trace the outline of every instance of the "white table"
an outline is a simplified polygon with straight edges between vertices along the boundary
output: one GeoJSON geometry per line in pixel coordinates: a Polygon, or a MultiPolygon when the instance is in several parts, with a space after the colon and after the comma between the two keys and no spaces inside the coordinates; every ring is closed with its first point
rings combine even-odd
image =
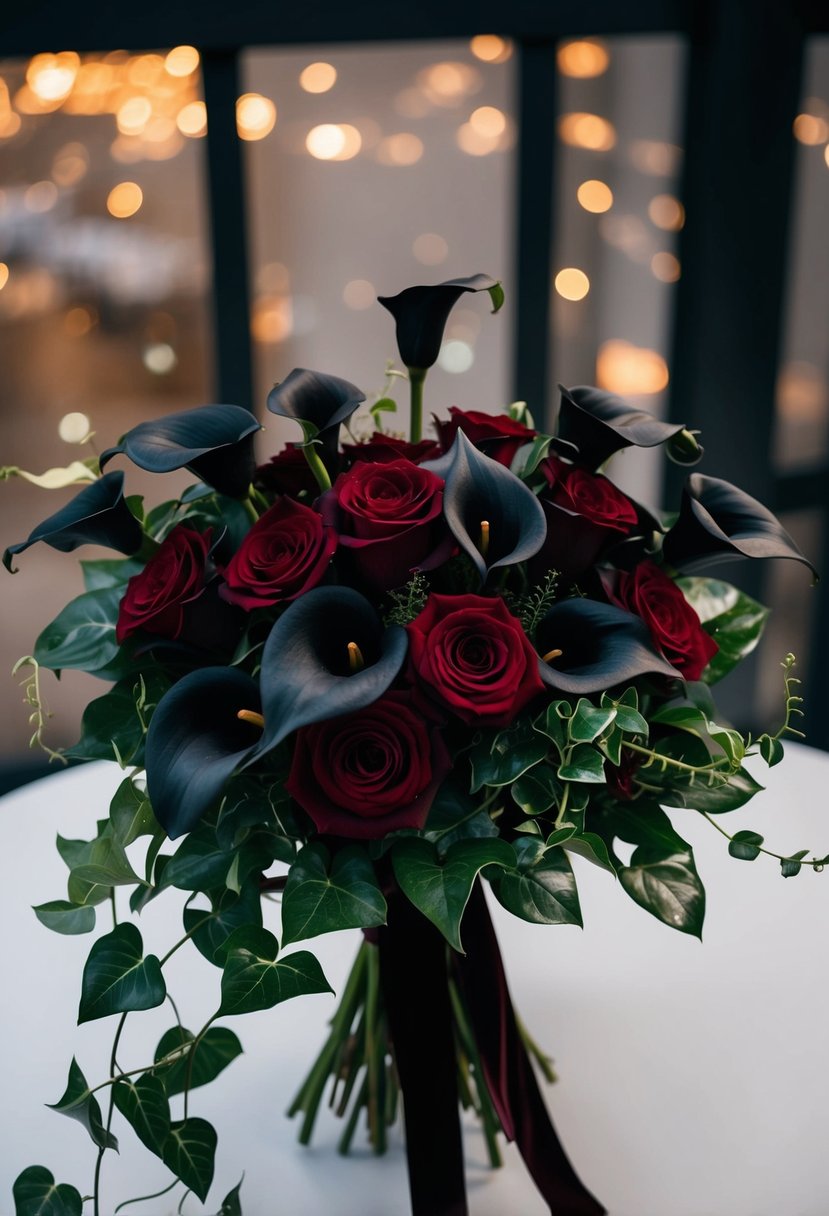
{"type": "MultiPolygon", "coordinates": [[[[561,1081],[547,1093],[557,1129],[579,1173],[614,1216],[825,1216],[828,1211],[826,1062],[829,1033],[826,939],[829,922],[829,871],[783,881],[770,858],[747,864],[728,858],[723,837],[692,812],[671,812],[678,829],[692,842],[709,896],[704,945],[665,928],[630,901],[609,876],[575,857],[586,929],[529,926],[496,910],[495,917],[517,1006],[530,1029],[555,1057],[561,1081]]],[[[73,1053],[90,1080],[103,1080],[114,1020],[74,1026],[81,970],[93,937],[61,937],[41,927],[28,906],[65,896],[65,868],[54,849],[54,836],[89,837],[121,775],[113,765],[94,764],[48,777],[0,800],[1,913],[4,930],[4,979],[0,1008],[4,1093],[0,1123],[0,1215],[11,1213],[10,1184],[23,1167],[38,1162],[89,1194],[96,1151],[79,1125],[43,1108],[60,1097],[73,1053]]],[[[219,1131],[216,1178],[206,1211],[213,1213],[244,1171],[244,1216],[407,1216],[405,1158],[398,1133],[386,1158],[374,1160],[363,1149],[342,1160],[334,1150],[340,1122],[323,1112],[312,1149],[301,1149],[283,1112],[322,1039],[334,998],[315,995],[245,1018],[227,1019],[247,1050],[216,1082],[194,1093],[191,1112],[208,1118],[219,1131]]],[[[829,853],[829,755],[792,745],[782,766],[754,772],[769,788],[751,806],[726,818],[729,830],[751,826],[781,853],[809,845],[829,853]]],[[[488,1171],[480,1135],[471,1127],[465,1140],[472,1216],[541,1216],[545,1209],[511,1147],[504,1171],[488,1171]]],[[[120,1123],[122,1153],[106,1155],[103,1177],[105,1216],[123,1199],[163,1187],[170,1174],[120,1123]]],[[[199,1026],[218,1000],[220,973],[186,947],[164,969],[186,1025],[199,1026]]],[[[142,1065],[171,1021],[169,1006],[130,1018],[123,1040],[121,1067],[142,1065]]],[[[181,893],[170,893],[149,906],[139,922],[147,950],[163,952],[179,934],[181,893]]],[[[359,937],[345,932],[311,943],[335,989],[340,989],[359,937]]],[[[148,1216],[169,1216],[177,1205],[166,1198],[133,1210],[148,1216]]],[[[184,1213],[203,1211],[191,1197],[184,1213]]],[[[108,930],[107,908],[101,908],[99,924],[108,930]]]]}

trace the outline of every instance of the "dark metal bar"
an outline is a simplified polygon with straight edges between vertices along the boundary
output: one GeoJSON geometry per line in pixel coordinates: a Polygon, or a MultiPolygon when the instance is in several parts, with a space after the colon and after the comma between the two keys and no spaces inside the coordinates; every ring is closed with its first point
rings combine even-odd
{"type": "Polygon", "coordinates": [[[235,111],[236,101],[241,92],[238,51],[210,51],[202,52],[203,87],[208,119],[207,142],[208,199],[213,265],[213,297],[216,398],[224,402],[254,409],[248,278],[247,227],[244,172],[241,144],[237,136],[235,111]]]}
{"type": "Polygon", "coordinates": [[[556,134],[556,105],[557,83],[555,40],[546,39],[539,41],[523,41],[519,47],[518,70],[518,131],[516,219],[515,230],[517,306],[515,312],[513,363],[513,394],[516,399],[526,400],[538,423],[550,416],[549,355],[551,344],[551,255],[553,228],[553,183],[556,134]]]}
{"type": "Polygon", "coordinates": [[[792,471],[778,476],[776,480],[776,488],[774,507],[776,511],[788,511],[807,510],[813,508],[829,511],[829,466],[818,467],[792,471]]]}

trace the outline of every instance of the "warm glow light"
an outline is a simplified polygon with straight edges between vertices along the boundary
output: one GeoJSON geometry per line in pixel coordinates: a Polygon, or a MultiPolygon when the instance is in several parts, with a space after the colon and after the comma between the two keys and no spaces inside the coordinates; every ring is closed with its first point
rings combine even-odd
{"type": "Polygon", "coordinates": [[[483,34],[472,38],[470,42],[470,50],[475,57],[487,63],[502,63],[509,59],[512,53],[512,48],[510,43],[495,35],[483,34]]]}
{"type": "Polygon", "coordinates": [[[60,101],[68,95],[75,81],[80,63],[79,56],[74,52],[62,52],[58,54],[42,54],[34,56],[27,69],[26,76],[27,83],[34,94],[43,101],[48,102],[60,101]]]}
{"type": "Polygon", "coordinates": [[[562,268],[555,277],[555,288],[557,293],[565,299],[571,301],[578,301],[583,299],[588,293],[590,289],[590,282],[588,277],[582,270],[575,268],[562,268]]]}
{"type": "MultiPolygon", "coordinates": [[[[61,418],[58,425],[58,435],[63,442],[70,444],[80,444],[85,442],[91,431],[91,424],[89,418],[81,412],[69,412],[61,418]]],[[[86,311],[80,309],[76,311],[86,311]]]]}
{"type": "Polygon", "coordinates": [[[129,60],[126,72],[126,77],[130,84],[143,88],[150,88],[156,84],[164,69],[164,61],[161,56],[153,53],[134,57],[129,60]]]}
{"type": "Polygon", "coordinates": [[[583,112],[574,112],[562,116],[559,121],[559,135],[563,142],[568,145],[596,151],[607,151],[614,147],[616,142],[616,133],[612,124],[607,120],[595,114],[583,112]]]}
{"type": "Polygon", "coordinates": [[[300,74],[299,81],[301,88],[312,94],[320,94],[329,91],[335,83],[337,78],[337,70],[332,64],[320,61],[309,64],[300,74]]]}
{"type": "Polygon", "coordinates": [[[164,66],[168,74],[174,77],[186,77],[196,71],[199,65],[200,59],[198,51],[193,46],[183,45],[172,49],[167,55],[164,62],[164,66]]]}
{"type": "MultiPolygon", "coordinates": [[[[68,336],[75,338],[83,337],[88,333],[97,320],[96,314],[88,308],[83,306],[76,306],[68,310],[63,319],[63,327],[68,336]]],[[[89,431],[89,424],[85,433],[89,431]]]]}
{"type": "Polygon", "coordinates": [[[630,159],[637,170],[647,175],[668,177],[673,175],[677,172],[683,149],[666,142],[651,140],[634,140],[629,147],[630,159]]]}
{"type": "Polygon", "coordinates": [[[652,244],[648,229],[640,217],[628,214],[618,215],[614,213],[603,216],[599,223],[600,236],[611,245],[625,252],[631,259],[641,262],[648,262],[652,252],[652,244]]]}
{"type": "Polygon", "coordinates": [[[254,302],[251,321],[251,331],[255,341],[266,344],[277,344],[290,335],[293,327],[291,301],[286,297],[271,297],[265,296],[254,302]]]}
{"type": "Polygon", "coordinates": [[[249,141],[261,140],[272,131],[277,119],[277,108],[271,100],[257,93],[248,93],[238,99],[236,105],[237,132],[240,138],[249,141]]]}
{"type": "Polygon", "coordinates": [[[611,190],[603,181],[596,179],[592,179],[582,182],[577,191],[577,198],[579,203],[585,210],[597,214],[607,212],[613,204],[613,194],[611,190]]]}
{"type": "Polygon", "coordinates": [[[263,294],[283,294],[288,292],[290,288],[290,274],[288,269],[282,262],[270,262],[262,266],[257,272],[255,282],[257,291],[263,294]]]}
{"type": "Polygon", "coordinates": [[[481,86],[481,79],[477,70],[467,64],[447,61],[434,64],[418,73],[417,81],[429,99],[437,105],[450,106],[459,104],[466,95],[477,91],[481,86]]]}
{"type": "Polygon", "coordinates": [[[177,366],[178,359],[174,350],[168,343],[158,342],[147,345],[142,354],[142,360],[147,370],[156,375],[167,375],[177,366]]]}
{"type": "Polygon", "coordinates": [[[473,111],[469,120],[470,125],[477,134],[487,137],[498,137],[506,130],[507,122],[506,117],[502,111],[492,106],[482,106],[473,111]]]}
{"type": "Polygon", "coordinates": [[[313,128],[306,137],[306,147],[309,153],[317,159],[342,161],[351,159],[358,154],[362,145],[362,138],[357,128],[349,124],[322,124],[313,128]]]}
{"type": "Polygon", "coordinates": [[[824,158],[828,168],[829,166],[829,143],[824,150],[824,158]]]}
{"type": "Polygon", "coordinates": [[[362,279],[356,279],[347,282],[343,290],[343,299],[347,307],[354,310],[364,310],[376,304],[376,288],[370,281],[362,279]]]}
{"type": "Polygon", "coordinates": [[[432,233],[425,233],[418,236],[412,244],[412,253],[416,260],[425,265],[438,265],[445,261],[449,253],[449,245],[442,236],[432,233]]]}
{"type": "Polygon", "coordinates": [[[207,116],[205,103],[201,101],[193,101],[182,107],[176,118],[176,125],[181,133],[192,138],[204,136],[207,130],[207,116]]]}
{"type": "Polygon", "coordinates": [[[24,204],[27,210],[36,213],[44,213],[52,209],[57,202],[59,195],[58,190],[54,182],[45,180],[34,183],[27,188],[24,195],[24,204]]]}
{"type": "Polygon", "coordinates": [[[653,224],[661,229],[671,231],[678,231],[683,227],[685,215],[683,206],[676,198],[668,194],[660,194],[651,199],[648,205],[648,214],[653,224]]]}
{"type": "Polygon", "coordinates": [[[55,156],[52,167],[52,178],[60,186],[72,186],[82,179],[88,168],[88,155],[85,146],[77,141],[64,145],[55,156]]]}
{"type": "Polygon", "coordinates": [[[0,262],[0,290],[2,290],[6,285],[9,279],[10,274],[8,265],[4,262],[0,262]]]}
{"type": "Polygon", "coordinates": [[[483,156],[498,150],[500,143],[500,137],[486,136],[475,130],[475,128],[468,122],[461,125],[456,132],[456,140],[460,149],[470,155],[483,156]]]}
{"type": "Polygon", "coordinates": [[[21,114],[32,115],[45,114],[59,109],[65,99],[61,98],[53,100],[40,97],[29,85],[25,84],[14,95],[14,106],[21,114]]]}
{"type": "Polygon", "coordinates": [[[793,130],[796,139],[806,145],[818,145],[825,142],[829,139],[829,124],[825,118],[810,113],[801,113],[794,119],[793,130]]]}
{"type": "Polygon", "coordinates": [[[5,114],[0,113],[0,139],[6,139],[11,138],[18,133],[21,127],[22,123],[20,116],[12,111],[5,114]]]}
{"type": "Polygon", "coordinates": [[[610,57],[606,47],[599,42],[580,40],[562,44],[557,51],[557,62],[559,70],[565,76],[576,78],[592,78],[603,74],[608,68],[610,57]]]}
{"type": "Polygon", "coordinates": [[[107,199],[107,209],[114,218],[127,218],[135,214],[141,207],[143,200],[143,193],[141,189],[135,182],[127,181],[118,184],[110,192],[107,199]]]}
{"type": "Polygon", "coordinates": [[[376,158],[379,163],[389,165],[404,166],[416,163],[423,156],[424,146],[422,140],[416,135],[409,133],[398,133],[382,139],[376,151],[376,158]]]}
{"type": "Polygon", "coordinates": [[[122,134],[131,135],[142,133],[152,114],[152,106],[150,100],[145,96],[136,95],[131,97],[120,106],[117,112],[116,121],[119,130],[122,134]]]}
{"type": "Polygon", "coordinates": [[[402,90],[396,95],[393,103],[395,111],[400,115],[407,118],[423,118],[432,111],[432,103],[423,91],[415,87],[409,87],[402,90]]]}
{"type": "Polygon", "coordinates": [[[818,423],[824,418],[829,396],[829,389],[825,377],[817,367],[805,362],[790,362],[783,367],[777,380],[777,398],[779,409],[787,421],[807,423],[818,423]]]}
{"type": "Polygon", "coordinates": [[[679,261],[671,252],[661,251],[654,254],[650,263],[653,276],[663,282],[672,283],[680,279],[681,269],[679,261]]]}
{"type": "Polygon", "coordinates": [[[611,339],[602,344],[597,355],[596,368],[596,381],[599,386],[615,393],[635,395],[647,395],[660,392],[668,385],[669,375],[666,361],[654,350],[639,347],[620,339],[611,339]]]}

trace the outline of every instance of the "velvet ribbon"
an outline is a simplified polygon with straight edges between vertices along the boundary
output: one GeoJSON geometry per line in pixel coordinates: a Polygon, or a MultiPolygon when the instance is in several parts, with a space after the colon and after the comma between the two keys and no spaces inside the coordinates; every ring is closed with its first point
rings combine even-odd
{"type": "MultiPolygon", "coordinates": [[[[442,936],[396,888],[388,894],[388,923],[378,931],[381,982],[403,1097],[412,1216],[468,1216],[456,1076],[456,1055],[448,987],[447,947],[442,936]]],[[[602,1216],[606,1211],[578,1179],[555,1132],[516,1021],[497,941],[480,881],[474,887],[463,919],[468,955],[452,954],[450,965],[469,1017],[487,1084],[505,1135],[516,1143],[528,1169],[553,1216],[602,1216]]]]}

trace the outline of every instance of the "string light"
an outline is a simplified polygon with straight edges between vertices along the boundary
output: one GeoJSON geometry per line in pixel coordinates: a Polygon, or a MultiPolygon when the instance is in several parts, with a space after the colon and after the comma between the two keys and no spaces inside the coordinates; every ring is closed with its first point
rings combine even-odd
{"type": "Polygon", "coordinates": [[[562,116],[559,121],[559,136],[565,144],[595,151],[607,151],[614,147],[616,142],[616,130],[609,121],[596,114],[584,112],[574,112],[562,116]]]}
{"type": "Polygon", "coordinates": [[[168,74],[174,77],[181,78],[189,76],[198,69],[200,60],[199,54],[196,48],[188,45],[183,45],[174,48],[168,53],[164,61],[164,66],[168,74]]]}
{"type": "Polygon", "coordinates": [[[300,73],[299,82],[302,89],[309,93],[320,94],[327,92],[333,87],[337,79],[337,70],[332,64],[325,62],[315,62],[310,64],[300,73]]]}
{"type": "Polygon", "coordinates": [[[613,204],[613,194],[611,190],[603,181],[596,179],[591,179],[582,182],[577,191],[577,199],[582,208],[596,214],[607,212],[613,204]]]}
{"type": "Polygon", "coordinates": [[[566,43],[560,46],[557,52],[557,62],[559,70],[565,76],[583,79],[592,78],[602,75],[609,67],[610,57],[605,46],[595,41],[580,40],[566,43]]]}
{"type": "Polygon", "coordinates": [[[580,301],[587,295],[590,289],[590,282],[588,277],[581,269],[569,267],[561,270],[556,274],[554,282],[556,292],[565,299],[569,301],[580,301]]]}
{"type": "Polygon", "coordinates": [[[470,42],[470,51],[475,57],[484,62],[494,64],[499,64],[507,61],[512,56],[512,47],[510,43],[498,36],[489,34],[475,35],[470,42]]]}
{"type": "Polygon", "coordinates": [[[189,103],[182,107],[176,118],[176,125],[182,134],[191,138],[196,138],[204,136],[207,130],[207,115],[205,103],[197,100],[189,103]]]}
{"type": "Polygon", "coordinates": [[[611,339],[602,344],[597,355],[596,368],[597,384],[604,389],[621,394],[640,395],[650,395],[663,391],[669,381],[668,369],[664,358],[656,351],[646,348],[640,348],[622,339],[611,339]]]}
{"type": "Polygon", "coordinates": [[[110,192],[107,199],[107,209],[112,216],[119,219],[131,217],[139,210],[143,202],[143,193],[140,187],[135,182],[127,181],[117,184],[110,192]]]}
{"type": "Polygon", "coordinates": [[[362,139],[358,130],[349,124],[321,124],[311,129],[306,137],[306,148],[314,158],[322,160],[348,160],[357,155],[362,145],[362,139]]]}
{"type": "Polygon", "coordinates": [[[236,105],[237,132],[240,138],[247,141],[255,141],[266,137],[274,128],[277,118],[277,111],[273,101],[257,93],[247,93],[238,99],[236,105]]]}

